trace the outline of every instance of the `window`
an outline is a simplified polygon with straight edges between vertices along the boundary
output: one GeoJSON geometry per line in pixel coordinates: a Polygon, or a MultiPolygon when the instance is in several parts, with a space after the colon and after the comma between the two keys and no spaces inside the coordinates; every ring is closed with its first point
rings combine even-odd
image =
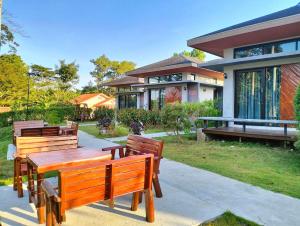
{"type": "Polygon", "coordinates": [[[119,87],[118,90],[118,92],[127,92],[131,91],[131,87],[119,87]]]}
{"type": "Polygon", "coordinates": [[[182,81],[182,74],[180,73],[176,74],[174,74],[161,76],[157,76],[149,77],[148,79],[148,83],[150,84],[154,84],[166,82],[178,81],[182,81]]]}
{"type": "Polygon", "coordinates": [[[271,43],[264,44],[253,46],[238,48],[234,50],[234,58],[240,58],[260,55],[277,53],[286,52],[290,52],[298,50],[300,50],[300,48],[299,44],[300,40],[290,40],[286,41],[283,41],[271,43]]]}
{"type": "Polygon", "coordinates": [[[126,95],[119,95],[119,99],[118,97],[119,103],[119,109],[128,108],[137,108],[137,95],[135,94],[130,94],[126,95]]]}
{"type": "Polygon", "coordinates": [[[163,88],[161,89],[153,89],[149,90],[149,110],[159,110],[163,108],[165,101],[165,89],[163,88]]]}
{"type": "Polygon", "coordinates": [[[196,79],[196,75],[195,74],[191,74],[191,79],[195,81],[196,79]]]}
{"type": "Polygon", "coordinates": [[[280,119],[280,98],[281,78],[281,74],[280,67],[269,67],[267,68],[262,68],[250,70],[240,71],[235,72],[235,118],[256,119],[280,119]]]}

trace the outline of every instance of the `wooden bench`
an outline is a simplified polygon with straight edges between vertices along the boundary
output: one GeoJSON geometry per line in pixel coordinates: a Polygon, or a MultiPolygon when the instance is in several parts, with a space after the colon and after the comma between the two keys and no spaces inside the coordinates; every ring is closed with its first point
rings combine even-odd
{"type": "MultiPolygon", "coordinates": [[[[140,192],[144,192],[146,203],[146,219],[149,223],[154,221],[154,204],[153,195],[151,187],[152,183],[153,163],[153,155],[151,154],[127,157],[122,159],[96,162],[83,165],[76,167],[71,167],[60,170],[58,178],[59,182],[58,190],[54,189],[52,185],[46,180],[42,182],[42,188],[46,197],[46,225],[50,226],[62,223],[65,219],[65,214],[66,210],[72,209],[77,207],[87,205],[96,202],[108,200],[113,200],[114,198],[133,193],[131,208],[132,211],[136,211],[138,207],[139,196],[140,192]]],[[[105,224],[104,221],[98,224],[105,224]]]]}
{"type": "Polygon", "coordinates": [[[42,120],[32,120],[28,121],[14,121],[13,124],[13,142],[15,145],[16,138],[17,136],[21,136],[21,129],[28,128],[37,128],[44,127],[44,121],[42,120]]]}
{"type": "Polygon", "coordinates": [[[156,197],[160,198],[163,196],[162,193],[159,181],[158,174],[160,173],[159,169],[160,165],[160,160],[164,157],[162,156],[163,146],[163,141],[159,141],[152,139],[136,135],[129,135],[127,140],[127,144],[124,146],[117,146],[105,148],[102,149],[102,151],[111,151],[112,156],[113,160],[115,157],[116,151],[119,151],[119,157],[122,158],[125,156],[137,155],[144,154],[149,154],[149,153],[154,155],[153,181],[154,189],[155,189],[156,197]]]}
{"type": "Polygon", "coordinates": [[[79,124],[75,122],[71,121],[67,121],[67,126],[62,128],[61,129],[63,135],[77,135],[79,126],[79,124]]]}
{"type": "Polygon", "coordinates": [[[49,136],[59,136],[60,134],[60,127],[56,126],[52,126],[54,127],[49,127],[31,128],[25,128],[21,129],[21,136],[24,137],[24,136],[28,137],[49,136]]]}
{"type": "Polygon", "coordinates": [[[78,141],[77,136],[51,136],[49,137],[16,137],[16,152],[14,158],[14,184],[13,188],[18,191],[18,197],[23,197],[22,180],[22,176],[27,175],[27,163],[26,158],[28,154],[36,152],[40,152],[55,151],[60,150],[73,149],[78,147],[78,141]]]}

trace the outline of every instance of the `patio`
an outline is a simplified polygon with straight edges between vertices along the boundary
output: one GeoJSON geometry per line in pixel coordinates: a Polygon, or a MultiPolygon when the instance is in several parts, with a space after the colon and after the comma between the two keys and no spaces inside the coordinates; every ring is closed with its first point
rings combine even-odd
{"type": "MultiPolygon", "coordinates": [[[[202,222],[221,214],[227,210],[231,211],[237,215],[264,225],[296,225],[300,220],[298,212],[300,208],[300,200],[287,196],[269,191],[203,170],[194,168],[180,163],[164,159],[161,164],[161,173],[160,180],[164,195],[162,199],[155,198],[155,221],[153,225],[197,225],[202,222]]],[[[82,225],[97,225],[100,223],[104,225],[148,225],[144,218],[144,205],[142,204],[137,212],[129,211],[131,195],[116,200],[116,205],[115,209],[111,209],[105,205],[95,204],[74,209],[67,212],[67,222],[65,225],[82,225]]],[[[0,198],[1,202],[0,209],[3,225],[38,225],[34,206],[28,203],[28,196],[27,191],[24,192],[25,198],[18,199],[11,186],[0,187],[0,198]]],[[[80,145],[91,147],[104,147],[111,146],[110,142],[95,138],[83,132],[79,132],[80,145]]]]}

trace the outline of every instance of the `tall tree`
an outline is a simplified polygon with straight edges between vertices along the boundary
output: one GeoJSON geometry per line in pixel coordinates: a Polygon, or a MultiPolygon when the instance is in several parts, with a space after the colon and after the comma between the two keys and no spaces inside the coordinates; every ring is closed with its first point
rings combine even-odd
{"type": "Polygon", "coordinates": [[[193,51],[189,51],[185,50],[179,53],[174,53],[173,56],[183,55],[186,56],[194,57],[199,59],[203,61],[205,60],[205,56],[206,57],[204,52],[200,50],[196,49],[191,50],[193,51]]]}
{"type": "Polygon", "coordinates": [[[54,71],[50,68],[45,67],[40,65],[34,64],[29,68],[31,68],[31,72],[34,78],[36,78],[37,81],[45,81],[54,80],[55,76],[55,71],[54,71]]]}
{"type": "Polygon", "coordinates": [[[107,56],[103,55],[99,57],[90,61],[94,66],[94,70],[89,73],[94,77],[98,90],[99,90],[104,80],[112,80],[117,78],[121,75],[122,75],[126,72],[134,69],[136,64],[130,61],[123,60],[125,61],[120,61],[110,60],[107,56]]]}
{"type": "Polygon", "coordinates": [[[28,68],[23,61],[21,57],[15,54],[5,54],[0,56],[0,88],[1,86],[0,93],[0,105],[5,106],[11,106],[14,104],[23,103],[26,98],[28,78],[27,76],[28,68]]]}
{"type": "Polygon", "coordinates": [[[89,81],[88,85],[82,87],[82,89],[80,93],[83,94],[89,93],[93,93],[97,92],[97,87],[91,82],[93,81],[89,81]]]}
{"type": "Polygon", "coordinates": [[[77,84],[79,81],[79,74],[78,76],[79,65],[74,62],[70,63],[66,63],[65,60],[60,60],[59,63],[59,65],[56,65],[56,68],[55,72],[57,76],[59,83],[61,89],[66,90],[70,89],[72,85],[77,84]]]}

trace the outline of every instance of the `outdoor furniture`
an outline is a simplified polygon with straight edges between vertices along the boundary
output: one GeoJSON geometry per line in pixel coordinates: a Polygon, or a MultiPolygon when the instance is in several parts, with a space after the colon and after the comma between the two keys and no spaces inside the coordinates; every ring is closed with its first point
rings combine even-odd
{"type": "Polygon", "coordinates": [[[78,131],[78,127],[79,127],[78,123],[71,121],[67,121],[67,125],[66,127],[62,127],[61,130],[63,135],[77,135],[78,131]]]}
{"type": "Polygon", "coordinates": [[[41,152],[54,151],[68,149],[76,149],[78,145],[78,141],[77,136],[57,136],[51,137],[16,137],[16,152],[14,155],[14,177],[13,188],[18,191],[18,197],[23,197],[22,176],[27,175],[27,163],[26,158],[28,154],[36,152],[41,152]]]}
{"type": "MultiPolygon", "coordinates": [[[[41,185],[44,179],[44,173],[51,171],[56,171],[63,168],[79,166],[85,164],[90,164],[102,160],[110,160],[112,155],[102,152],[99,150],[80,148],[66,148],[65,150],[45,152],[34,153],[28,154],[27,158],[28,176],[28,182],[29,202],[32,203],[33,202],[37,208],[38,221],[41,224],[45,222],[45,205],[44,194],[41,185]],[[37,186],[35,191],[35,188],[33,174],[34,169],[37,174],[37,186]]],[[[79,182],[79,185],[84,183],[79,182]]]]}
{"type": "Polygon", "coordinates": [[[198,119],[204,121],[204,127],[203,131],[205,134],[220,135],[232,136],[252,138],[261,139],[275,140],[290,141],[294,141],[295,139],[294,133],[288,132],[288,125],[297,125],[299,121],[289,120],[274,120],[252,119],[229,118],[223,117],[199,117],[198,119]],[[247,125],[264,125],[262,126],[269,125],[267,126],[274,125],[283,125],[283,131],[271,129],[263,129],[247,128],[247,125]],[[242,128],[234,126],[229,128],[229,122],[236,123],[242,125],[242,128]],[[208,128],[208,121],[214,121],[215,128],[208,128]],[[225,125],[224,127],[219,125],[220,123],[225,125]]]}
{"type": "Polygon", "coordinates": [[[32,120],[28,121],[14,121],[13,124],[13,142],[15,145],[15,141],[17,136],[21,136],[21,129],[28,128],[37,128],[44,127],[44,121],[42,120],[32,120]]]}
{"type": "Polygon", "coordinates": [[[151,187],[152,183],[153,157],[152,153],[147,155],[133,156],[117,160],[99,161],[92,163],[84,163],[84,165],[74,167],[69,167],[59,170],[59,174],[58,178],[59,182],[58,191],[46,180],[42,182],[42,189],[46,197],[46,225],[49,226],[60,224],[65,220],[65,214],[66,210],[100,201],[111,200],[118,197],[133,193],[131,208],[132,211],[136,211],[138,207],[139,196],[140,192],[144,192],[146,203],[146,219],[149,223],[154,221],[154,201],[151,187]]]}
{"type": "Polygon", "coordinates": [[[60,134],[60,127],[56,126],[52,126],[54,127],[49,127],[31,128],[25,128],[21,129],[21,136],[24,137],[24,136],[28,137],[45,136],[59,136],[60,134]]]}
{"type": "Polygon", "coordinates": [[[156,195],[156,197],[160,198],[163,196],[162,193],[159,181],[158,174],[160,173],[159,168],[160,164],[160,160],[164,157],[162,156],[163,146],[163,141],[159,141],[152,139],[136,135],[129,135],[127,140],[127,144],[124,146],[117,146],[105,148],[102,149],[102,151],[110,151],[112,155],[112,159],[115,159],[115,153],[117,149],[119,152],[119,157],[122,158],[125,156],[137,155],[146,154],[150,153],[154,155],[153,176],[153,183],[156,195]]]}

